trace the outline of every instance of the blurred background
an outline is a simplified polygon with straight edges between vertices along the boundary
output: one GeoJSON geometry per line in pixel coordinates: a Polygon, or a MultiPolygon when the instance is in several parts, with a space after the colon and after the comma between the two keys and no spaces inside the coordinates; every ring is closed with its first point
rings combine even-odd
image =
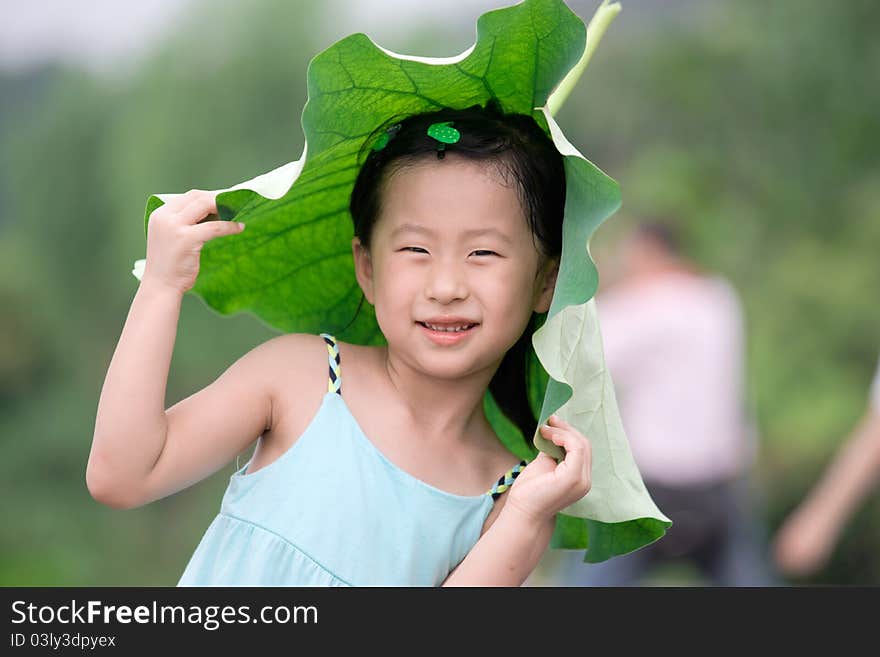
{"type": "MultiPolygon", "coordinates": [[[[29,4],[3,0],[0,33],[0,467],[4,501],[0,526],[0,583],[7,586],[174,585],[215,513],[234,464],[185,491],[137,510],[115,511],[92,501],[84,482],[100,389],[138,283],[131,273],[133,260],[144,257],[143,211],[149,194],[228,187],[300,157],[306,68],[311,57],[349,32],[364,31],[386,48],[406,54],[450,56],[470,46],[479,13],[511,3],[500,0],[418,1],[142,0],[138,3],[48,0],[29,4]]],[[[880,6],[877,2],[626,0],[574,93],[557,118],[570,141],[621,185],[624,207],[598,231],[592,247],[600,262],[627,229],[649,215],[672,220],[690,259],[728,279],[741,296],[746,326],[746,395],[758,432],[754,477],[764,496],[759,520],[770,534],[805,496],[863,411],[880,348],[880,41],[880,6]]],[[[185,296],[167,391],[167,407],[210,383],[244,352],[278,333],[250,314],[221,318],[193,295],[185,296]]],[[[786,584],[880,584],[880,493],[861,504],[825,567],[810,576],[782,579],[786,584]]],[[[665,584],[700,584],[699,576],[685,568],[670,568],[653,581],[665,584]]],[[[599,1],[569,0],[568,5],[586,21],[599,1]]],[[[549,582],[556,556],[550,552],[532,582],[549,582]]]]}

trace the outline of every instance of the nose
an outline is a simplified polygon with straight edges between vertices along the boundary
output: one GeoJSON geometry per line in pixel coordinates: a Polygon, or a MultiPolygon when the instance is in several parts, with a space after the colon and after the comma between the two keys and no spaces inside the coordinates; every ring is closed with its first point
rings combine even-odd
{"type": "Polygon", "coordinates": [[[431,267],[427,275],[426,286],[426,294],[429,299],[435,300],[439,303],[446,304],[458,299],[465,299],[469,295],[463,267],[448,260],[437,260],[431,267]]]}

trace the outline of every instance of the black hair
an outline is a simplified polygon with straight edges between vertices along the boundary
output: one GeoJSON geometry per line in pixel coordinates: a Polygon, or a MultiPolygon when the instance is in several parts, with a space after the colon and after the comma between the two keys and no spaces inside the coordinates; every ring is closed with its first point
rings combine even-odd
{"type": "MultiPolygon", "coordinates": [[[[354,224],[354,233],[368,251],[374,227],[381,213],[382,194],[393,172],[433,154],[440,159],[449,151],[469,159],[493,164],[505,182],[515,185],[536,247],[541,257],[537,275],[549,258],[559,258],[562,248],[562,228],[565,200],[565,175],[562,156],[546,133],[530,115],[504,112],[497,101],[491,100],[484,106],[476,105],[463,109],[448,108],[391,120],[378,128],[363,146],[369,150],[359,171],[350,199],[350,210],[354,224]],[[449,122],[461,135],[456,143],[444,144],[426,134],[431,124],[449,122]]],[[[488,386],[498,407],[521,432],[528,448],[538,424],[527,395],[527,360],[531,346],[531,336],[540,325],[540,314],[532,313],[528,326],[515,344],[508,350],[488,386]]]]}

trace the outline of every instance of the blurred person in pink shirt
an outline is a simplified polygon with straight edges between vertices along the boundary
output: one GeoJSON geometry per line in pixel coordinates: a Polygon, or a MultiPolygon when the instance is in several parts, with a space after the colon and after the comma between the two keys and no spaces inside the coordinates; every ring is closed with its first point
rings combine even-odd
{"type": "Polygon", "coordinates": [[[606,362],[614,384],[624,428],[635,460],[652,498],[674,523],[665,536],[652,545],[600,564],[583,564],[580,554],[566,555],[556,573],[561,585],[588,586],[638,586],[655,566],[668,561],[686,560],[715,586],[762,586],[776,583],[765,554],[763,533],[756,519],[757,498],[748,476],[756,455],[756,432],[744,404],[744,329],[740,301],[734,288],[722,277],[701,271],[681,255],[671,227],[660,222],[640,225],[622,241],[611,282],[596,297],[606,362]]]}
{"type": "Polygon", "coordinates": [[[818,482],[799,506],[789,514],[774,538],[773,551],[775,561],[780,570],[791,576],[808,576],[826,565],[841,534],[847,523],[866,497],[880,484],[880,362],[878,362],[865,411],[837,454],[818,482]]]}

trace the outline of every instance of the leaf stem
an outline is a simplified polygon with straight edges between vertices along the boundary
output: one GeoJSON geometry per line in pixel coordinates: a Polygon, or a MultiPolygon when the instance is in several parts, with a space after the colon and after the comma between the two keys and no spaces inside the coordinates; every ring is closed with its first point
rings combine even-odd
{"type": "Polygon", "coordinates": [[[560,83],[548,98],[546,106],[552,116],[555,116],[573,89],[586,67],[608,26],[620,11],[621,7],[619,1],[609,5],[609,0],[603,0],[587,26],[585,47],[581,58],[560,83]]]}

